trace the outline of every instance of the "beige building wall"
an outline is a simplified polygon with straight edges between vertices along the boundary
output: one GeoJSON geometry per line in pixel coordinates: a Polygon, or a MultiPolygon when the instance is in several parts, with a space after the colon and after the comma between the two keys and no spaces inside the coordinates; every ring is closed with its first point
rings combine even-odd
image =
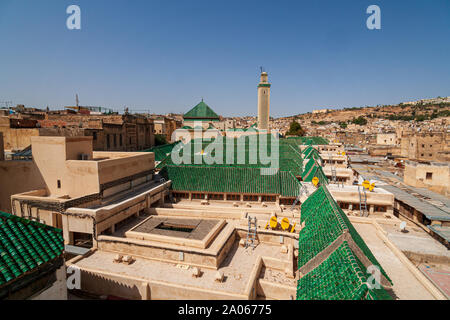
{"type": "Polygon", "coordinates": [[[429,189],[435,192],[448,196],[450,195],[450,163],[442,163],[432,162],[428,164],[426,163],[419,163],[411,161],[406,161],[404,175],[404,183],[416,187],[424,187],[429,189]]]}
{"type": "Polygon", "coordinates": [[[0,130],[3,134],[4,148],[9,151],[14,150],[18,151],[23,149],[27,147],[31,144],[31,136],[39,136],[39,128],[31,128],[27,129],[23,128],[12,128],[0,126],[0,130]]]}
{"type": "Polygon", "coordinates": [[[35,162],[33,161],[0,161],[0,210],[5,212],[12,213],[11,204],[11,195],[32,190],[42,189],[46,187],[45,182],[35,162]]]}
{"type": "Polygon", "coordinates": [[[412,160],[416,160],[431,161],[437,160],[440,153],[445,149],[446,145],[447,137],[446,139],[447,134],[443,132],[428,132],[426,133],[408,133],[403,135],[401,139],[401,156],[406,157],[412,160]]]}
{"type": "Polygon", "coordinates": [[[74,198],[100,192],[100,185],[106,183],[137,174],[146,171],[154,169],[154,153],[106,152],[92,152],[92,137],[32,137],[32,143],[33,157],[38,167],[47,187],[48,196],[57,197],[67,196],[74,198]]]}
{"type": "Polygon", "coordinates": [[[398,143],[396,133],[380,133],[382,134],[377,134],[377,145],[395,145],[398,143]]]}
{"type": "Polygon", "coordinates": [[[75,161],[81,160],[82,154],[86,155],[88,160],[92,160],[92,137],[76,137],[72,138],[62,137],[32,137],[32,147],[33,157],[45,182],[47,189],[49,195],[58,197],[67,195],[73,197],[99,192],[98,179],[98,174],[96,171],[96,163],[92,161],[75,161]]]}

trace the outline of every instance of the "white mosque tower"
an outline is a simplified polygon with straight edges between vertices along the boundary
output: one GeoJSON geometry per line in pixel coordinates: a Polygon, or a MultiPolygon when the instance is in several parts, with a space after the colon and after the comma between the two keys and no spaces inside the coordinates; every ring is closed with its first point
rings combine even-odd
{"type": "Polygon", "coordinates": [[[271,85],[268,81],[268,76],[267,72],[261,71],[261,80],[258,86],[258,130],[269,130],[269,124],[270,102],[270,89],[271,85]]]}

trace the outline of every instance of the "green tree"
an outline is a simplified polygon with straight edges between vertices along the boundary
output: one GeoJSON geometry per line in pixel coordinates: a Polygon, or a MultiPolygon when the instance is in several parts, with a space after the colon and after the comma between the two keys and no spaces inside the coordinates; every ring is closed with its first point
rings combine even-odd
{"type": "Polygon", "coordinates": [[[339,122],[339,126],[344,129],[348,128],[347,127],[347,123],[343,122],[339,122]]]}
{"type": "Polygon", "coordinates": [[[166,137],[163,135],[159,134],[155,134],[155,146],[163,145],[167,144],[166,137]]]}
{"type": "Polygon", "coordinates": [[[286,135],[303,136],[305,135],[305,131],[304,130],[298,122],[294,121],[290,124],[290,127],[286,135]]]}
{"type": "Polygon", "coordinates": [[[365,125],[367,124],[367,120],[364,117],[360,116],[357,118],[353,118],[352,123],[358,125],[365,125]]]}

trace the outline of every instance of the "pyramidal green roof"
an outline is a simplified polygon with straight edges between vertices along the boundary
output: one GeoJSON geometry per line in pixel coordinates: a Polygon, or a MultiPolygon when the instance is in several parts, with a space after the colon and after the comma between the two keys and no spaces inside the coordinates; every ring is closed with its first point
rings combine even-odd
{"type": "Polygon", "coordinates": [[[62,230],[47,226],[40,223],[25,219],[6,213],[0,211],[0,289],[19,278],[35,270],[38,270],[43,265],[63,255],[64,245],[62,230]]]}
{"type": "Polygon", "coordinates": [[[197,119],[201,120],[206,119],[204,120],[213,119],[218,120],[219,116],[205,103],[202,101],[185,114],[184,115],[184,119],[197,119]]]}

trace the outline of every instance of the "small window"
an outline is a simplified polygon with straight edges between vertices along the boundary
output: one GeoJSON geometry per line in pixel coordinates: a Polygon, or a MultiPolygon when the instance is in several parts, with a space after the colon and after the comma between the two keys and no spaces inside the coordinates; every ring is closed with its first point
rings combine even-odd
{"type": "Polygon", "coordinates": [[[59,180],[57,180],[57,188],[60,189],[61,187],[61,181],[59,180]]]}
{"type": "Polygon", "coordinates": [[[421,157],[424,157],[424,154],[421,154],[421,157]]]}
{"type": "Polygon", "coordinates": [[[93,140],[97,140],[97,132],[93,132],[93,140]]]}
{"type": "Polygon", "coordinates": [[[426,175],[426,180],[432,180],[432,173],[431,172],[427,172],[426,175]]]}
{"type": "Polygon", "coordinates": [[[430,152],[429,157],[432,157],[432,154],[430,152]]]}
{"type": "Polygon", "coordinates": [[[422,144],[422,148],[426,147],[424,146],[426,145],[422,144]]]}

